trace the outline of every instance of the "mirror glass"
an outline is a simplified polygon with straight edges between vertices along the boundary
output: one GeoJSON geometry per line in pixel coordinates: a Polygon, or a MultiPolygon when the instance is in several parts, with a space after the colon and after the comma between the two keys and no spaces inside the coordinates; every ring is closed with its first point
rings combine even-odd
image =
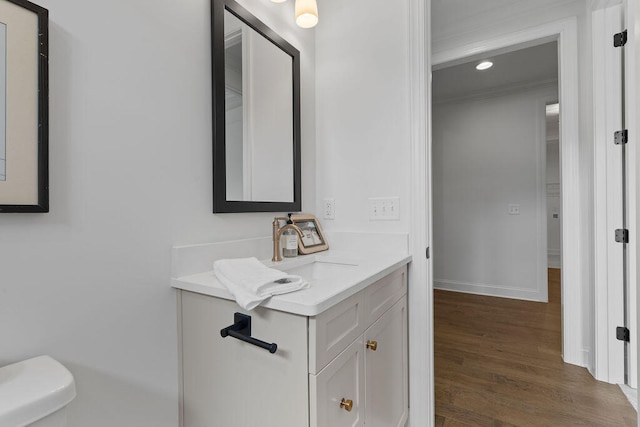
{"type": "Polygon", "coordinates": [[[6,24],[0,22],[0,181],[6,181],[6,24]]]}
{"type": "Polygon", "coordinates": [[[293,202],[293,112],[292,57],[234,16],[229,11],[225,11],[225,91],[226,199],[236,201],[276,201],[293,202]]]}
{"type": "Polygon", "coordinates": [[[214,212],[300,211],[300,131],[299,98],[299,52],[233,0],[214,0],[213,18],[214,128],[214,212]]]}

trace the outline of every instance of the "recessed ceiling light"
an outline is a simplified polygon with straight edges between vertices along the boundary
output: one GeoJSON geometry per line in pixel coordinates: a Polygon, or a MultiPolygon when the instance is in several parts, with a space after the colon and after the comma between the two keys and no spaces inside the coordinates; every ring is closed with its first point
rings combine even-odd
{"type": "Polygon", "coordinates": [[[477,71],[478,70],[485,70],[491,68],[493,65],[493,63],[489,61],[484,61],[480,63],[476,66],[477,71]]]}

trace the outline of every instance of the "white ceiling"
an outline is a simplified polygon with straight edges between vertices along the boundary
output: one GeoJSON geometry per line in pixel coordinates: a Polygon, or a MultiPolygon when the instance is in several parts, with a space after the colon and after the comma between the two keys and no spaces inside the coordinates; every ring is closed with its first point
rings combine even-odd
{"type": "Polygon", "coordinates": [[[485,54],[480,57],[469,58],[469,62],[462,63],[458,61],[450,66],[446,64],[439,65],[433,73],[433,103],[500,90],[506,90],[510,88],[522,87],[545,83],[557,82],[558,68],[557,42],[554,41],[506,53],[485,54]],[[475,66],[483,60],[491,60],[494,64],[492,68],[484,71],[476,71],[475,66]]]}
{"type": "Polygon", "coordinates": [[[481,28],[490,30],[492,26],[508,25],[508,23],[537,14],[545,10],[550,10],[564,3],[580,3],[586,0],[576,0],[431,0],[431,31],[433,47],[436,51],[442,40],[458,39],[462,35],[469,34],[481,28]]]}
{"type": "Polygon", "coordinates": [[[497,15],[502,10],[513,8],[514,0],[432,0],[431,5],[431,13],[434,18],[432,24],[433,28],[432,32],[437,36],[446,33],[453,23],[468,20],[477,20],[477,16],[487,14],[497,15]]]}

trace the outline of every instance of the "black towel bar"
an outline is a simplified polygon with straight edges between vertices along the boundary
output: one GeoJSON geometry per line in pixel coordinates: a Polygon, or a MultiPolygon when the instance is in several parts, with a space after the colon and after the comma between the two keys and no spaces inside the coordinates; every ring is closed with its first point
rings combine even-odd
{"type": "Polygon", "coordinates": [[[277,348],[277,344],[273,343],[268,343],[258,339],[251,337],[251,316],[241,313],[236,312],[234,315],[234,324],[220,330],[220,333],[223,338],[229,336],[231,336],[235,338],[268,350],[272,354],[276,352],[277,348]]]}

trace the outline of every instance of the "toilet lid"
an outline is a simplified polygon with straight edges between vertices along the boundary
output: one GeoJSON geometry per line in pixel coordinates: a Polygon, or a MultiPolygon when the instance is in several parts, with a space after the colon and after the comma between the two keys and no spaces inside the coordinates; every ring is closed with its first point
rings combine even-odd
{"type": "Polygon", "coordinates": [[[70,372],[61,364],[49,356],[41,356],[12,364],[0,368],[0,426],[25,426],[46,416],[62,408],[74,399],[76,395],[74,379],[70,372]]]}

